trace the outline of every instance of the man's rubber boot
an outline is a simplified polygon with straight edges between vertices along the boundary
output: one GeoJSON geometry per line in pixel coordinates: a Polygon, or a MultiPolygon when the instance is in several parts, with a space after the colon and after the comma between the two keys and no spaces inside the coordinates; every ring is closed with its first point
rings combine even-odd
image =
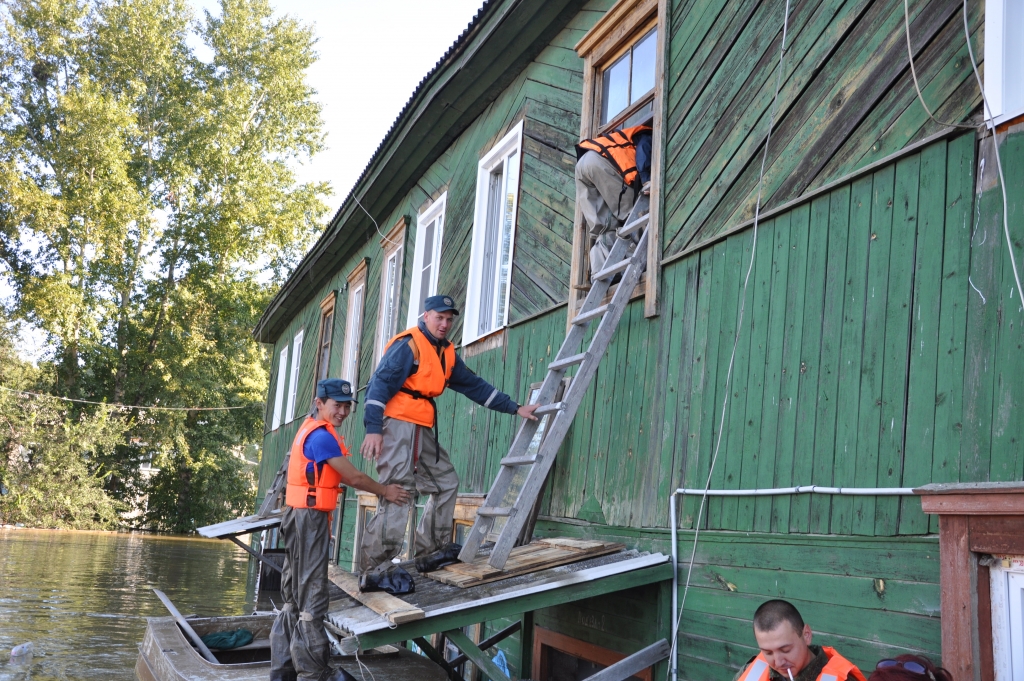
{"type": "Polygon", "coordinates": [[[295,668],[280,670],[270,672],[270,681],[297,681],[298,676],[295,668]]]}
{"type": "Polygon", "coordinates": [[[419,573],[423,574],[437,570],[449,565],[460,562],[458,556],[462,549],[461,545],[457,543],[449,543],[444,547],[432,553],[417,557],[414,562],[416,568],[419,573]]]}
{"type": "Polygon", "coordinates": [[[341,667],[335,668],[328,668],[320,678],[320,681],[357,681],[357,679],[341,667]]]}

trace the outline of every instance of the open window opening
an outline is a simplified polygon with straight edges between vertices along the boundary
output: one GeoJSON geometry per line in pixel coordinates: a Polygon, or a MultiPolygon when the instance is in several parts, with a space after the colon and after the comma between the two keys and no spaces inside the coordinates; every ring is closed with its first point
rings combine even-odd
{"type": "Polygon", "coordinates": [[[335,320],[336,292],[332,291],[320,302],[320,311],[318,339],[314,369],[314,377],[312,393],[310,400],[310,409],[315,398],[317,382],[329,377],[330,367],[330,358],[335,320]]]}
{"type": "Polygon", "coordinates": [[[348,276],[348,301],[343,356],[342,377],[351,383],[353,390],[358,391],[360,346],[365,300],[368,260],[364,258],[348,276]]]}
{"type": "MultiPolygon", "coordinates": [[[[650,216],[648,231],[648,266],[633,295],[645,297],[645,316],[657,315],[658,290],[660,279],[661,242],[659,225],[660,209],[664,40],[666,4],[664,0],[619,0],[576,45],[576,51],[584,60],[584,83],[580,138],[588,139],[640,125],[652,127],[651,143],[650,216]]],[[[590,251],[592,240],[580,207],[577,202],[573,241],[568,320],[575,317],[590,287],[590,251]]]]}
{"type": "Polygon", "coordinates": [[[479,162],[475,213],[463,336],[463,346],[504,327],[507,323],[520,177],[523,122],[520,122],[495,145],[479,162]]]}
{"type": "Polygon", "coordinates": [[[304,331],[301,329],[295,334],[292,345],[292,352],[291,371],[285,422],[289,423],[294,420],[297,394],[297,389],[301,360],[304,331]]]}
{"type": "Polygon", "coordinates": [[[424,313],[424,299],[437,294],[438,279],[447,195],[446,192],[424,211],[418,215],[412,279],[407,328],[415,326],[424,313]]]}
{"type": "Polygon", "coordinates": [[[381,275],[377,337],[374,365],[379,361],[389,340],[400,331],[399,322],[403,269],[404,246],[407,220],[403,216],[380,242],[384,252],[381,275]]]}

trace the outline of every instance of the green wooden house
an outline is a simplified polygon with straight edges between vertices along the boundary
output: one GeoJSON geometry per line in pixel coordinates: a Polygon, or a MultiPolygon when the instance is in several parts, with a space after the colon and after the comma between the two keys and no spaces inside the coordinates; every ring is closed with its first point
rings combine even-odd
{"type": "MultiPolygon", "coordinates": [[[[340,376],[365,386],[389,337],[415,322],[424,296],[445,291],[463,311],[451,336],[469,367],[522,402],[542,376],[586,290],[588,242],[574,199],[575,142],[608,129],[651,118],[655,133],[648,267],[558,457],[535,534],[610,539],[644,551],[671,552],[669,497],[677,487],[704,488],[718,441],[711,490],[811,485],[870,488],[1024,481],[1024,315],[1010,258],[1024,268],[1024,126],[1014,119],[1024,111],[1020,0],[913,0],[881,0],[488,0],[460,38],[421,82],[325,231],[265,311],[254,335],[274,353],[260,478],[262,495],[291,443],[319,377],[340,376]],[[1003,190],[965,35],[965,23],[999,133],[1009,232],[1003,233],[1003,190]],[[787,6],[785,57],[778,68],[787,6]]],[[[792,495],[708,497],[678,636],[678,679],[728,679],[756,652],[750,621],[757,605],[773,596],[793,600],[822,642],[869,670],[881,658],[911,651],[952,662],[943,591],[939,516],[924,514],[919,496],[792,495]]],[[[516,677],[559,678],[545,662],[583,669],[605,654],[627,655],[671,633],[670,583],[532,611],[519,634],[501,643],[516,677]]],[[[438,403],[440,435],[459,471],[463,494],[486,493],[514,434],[515,421],[447,393],[438,403]]],[[[992,665],[974,603],[974,658],[958,661],[956,679],[985,678],[992,665]]],[[[679,499],[681,581],[685,580],[701,498],[679,499]]],[[[338,549],[342,565],[352,560],[358,502],[350,495],[338,549]]],[[[360,411],[342,429],[354,450],[364,435],[360,411]]],[[[665,679],[671,665],[662,662],[652,676],[665,679]]],[[[484,635],[509,623],[486,622],[484,635]]]]}

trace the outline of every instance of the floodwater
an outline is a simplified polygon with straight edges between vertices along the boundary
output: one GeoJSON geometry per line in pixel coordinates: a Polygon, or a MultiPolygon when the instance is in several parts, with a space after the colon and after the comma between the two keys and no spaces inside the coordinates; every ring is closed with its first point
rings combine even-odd
{"type": "Polygon", "coordinates": [[[238,615],[252,610],[246,600],[247,554],[227,541],[121,533],[18,530],[0,530],[0,681],[42,681],[90,679],[125,681],[135,680],[134,667],[148,616],[164,616],[168,613],[152,591],[153,586],[165,592],[183,615],[238,615]],[[32,641],[35,653],[29,662],[8,657],[13,646],[32,641]]]}

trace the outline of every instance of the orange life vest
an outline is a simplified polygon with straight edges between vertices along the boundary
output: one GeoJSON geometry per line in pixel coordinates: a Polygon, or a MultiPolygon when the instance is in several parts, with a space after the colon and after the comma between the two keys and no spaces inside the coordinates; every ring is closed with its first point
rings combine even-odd
{"type": "Polygon", "coordinates": [[[410,348],[418,365],[416,371],[407,378],[402,387],[385,405],[384,414],[389,417],[413,423],[429,428],[433,428],[436,420],[436,411],[433,399],[442,393],[451,377],[456,360],[454,347],[450,342],[440,355],[434,345],[418,327],[413,327],[397,335],[388,342],[385,351],[395,342],[405,337],[411,337],[410,348]]]}
{"type": "Polygon", "coordinates": [[[626,185],[633,186],[637,181],[639,176],[636,164],[636,149],[635,140],[638,135],[652,132],[652,127],[642,125],[619,130],[614,130],[600,137],[584,140],[576,145],[577,159],[581,157],[588,151],[594,151],[615,164],[621,174],[626,185]]]}
{"type": "Polygon", "coordinates": [[[304,455],[304,444],[309,435],[323,426],[338,442],[343,456],[351,455],[343,440],[329,422],[307,417],[297,433],[291,447],[288,471],[285,503],[292,508],[306,508],[329,512],[336,508],[340,485],[343,481],[341,475],[332,467],[326,463],[318,464],[304,455]],[[306,469],[309,463],[313,464],[311,472],[306,469]]]}
{"type": "MultiPolygon", "coordinates": [[[[866,681],[864,675],[857,667],[837,653],[835,649],[824,645],[823,650],[829,660],[817,678],[817,681],[844,681],[849,678],[858,681],[866,681]]],[[[750,663],[737,681],[767,681],[770,677],[770,668],[762,652],[750,663]]]]}

